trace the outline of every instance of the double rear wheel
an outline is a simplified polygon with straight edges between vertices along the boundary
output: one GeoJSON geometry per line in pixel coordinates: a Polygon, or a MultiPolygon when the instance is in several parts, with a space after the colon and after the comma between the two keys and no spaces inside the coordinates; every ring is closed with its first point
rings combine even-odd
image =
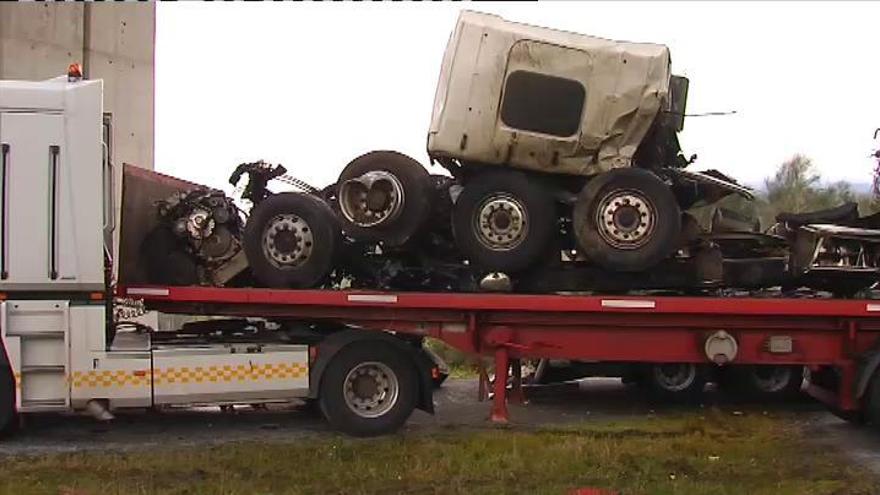
{"type": "Polygon", "coordinates": [[[579,246],[590,260],[610,271],[636,272],[650,268],[671,255],[677,247],[681,230],[681,212],[675,197],[670,188],[654,174],[644,169],[628,168],[609,171],[590,180],[580,193],[573,211],[574,232],[579,246]]]}
{"type": "Polygon", "coordinates": [[[526,269],[545,253],[557,228],[557,216],[554,200],[543,185],[532,180],[522,171],[489,171],[476,176],[467,183],[455,202],[452,218],[453,232],[457,246],[479,270],[513,273],[526,269]]]}
{"type": "MultiPolygon", "coordinates": [[[[670,256],[678,246],[681,230],[681,212],[673,192],[660,178],[648,170],[628,168],[609,171],[590,179],[576,199],[572,215],[572,223],[577,245],[592,262],[609,271],[637,272],[649,269],[670,256]]],[[[559,230],[557,203],[548,186],[534,176],[521,171],[496,170],[481,173],[467,181],[453,209],[453,229],[458,247],[476,267],[484,270],[511,273],[525,270],[550,253],[551,240],[559,230]]]]}

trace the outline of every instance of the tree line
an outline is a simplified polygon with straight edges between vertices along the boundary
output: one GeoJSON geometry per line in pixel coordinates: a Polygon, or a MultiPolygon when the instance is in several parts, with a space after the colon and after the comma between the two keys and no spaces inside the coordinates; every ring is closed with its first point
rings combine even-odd
{"type": "Polygon", "coordinates": [[[857,202],[861,216],[867,215],[880,211],[880,202],[873,193],[856,191],[849,182],[842,181],[827,183],[823,182],[821,176],[811,159],[803,155],[797,154],[780,164],[773,176],[765,179],[763,191],[756,191],[755,201],[749,201],[734,195],[728,196],[717,206],[735,211],[743,215],[760,220],[761,229],[765,230],[774,224],[776,215],[782,212],[807,212],[836,207],[848,202],[857,202]]]}

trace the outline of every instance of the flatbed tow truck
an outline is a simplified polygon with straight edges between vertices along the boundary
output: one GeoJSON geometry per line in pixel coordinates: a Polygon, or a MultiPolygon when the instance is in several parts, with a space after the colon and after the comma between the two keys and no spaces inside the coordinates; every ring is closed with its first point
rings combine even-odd
{"type": "MultiPolygon", "coordinates": [[[[102,82],[60,78],[42,82],[0,81],[0,145],[2,149],[0,200],[0,427],[8,429],[29,413],[85,411],[106,420],[114,409],[267,403],[297,399],[315,400],[333,427],[357,436],[390,433],[402,426],[416,407],[433,413],[432,376],[438,370],[420,346],[424,338],[435,338],[467,353],[495,357],[491,421],[508,422],[508,400],[522,400],[522,359],[561,359],[618,364],[640,370],[671,393],[700,390],[710,370],[811,370],[807,392],[850,421],[880,422],[880,301],[847,299],[547,295],[234,288],[113,283],[114,173],[106,148],[108,119],[102,113],[102,82]],[[142,301],[145,310],[235,319],[206,320],[169,333],[116,318],[121,299],[142,301]]],[[[488,398],[489,378],[481,377],[481,393],[488,398]]]]}

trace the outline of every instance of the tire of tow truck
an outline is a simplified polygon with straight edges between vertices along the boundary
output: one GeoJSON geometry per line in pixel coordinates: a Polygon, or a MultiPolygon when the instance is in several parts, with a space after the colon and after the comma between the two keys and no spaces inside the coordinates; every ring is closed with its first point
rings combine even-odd
{"type": "Polygon", "coordinates": [[[416,160],[406,155],[393,151],[373,151],[357,157],[343,169],[337,181],[337,204],[340,222],[345,233],[356,240],[372,242],[380,241],[389,246],[403,245],[424,223],[430,213],[433,195],[431,179],[426,169],[416,160]],[[370,182],[370,187],[356,181],[361,177],[370,182]]]}
{"type": "Polygon", "coordinates": [[[880,374],[876,370],[871,380],[870,384],[866,391],[864,403],[865,408],[864,415],[864,421],[876,431],[880,432],[880,374]]]}
{"type": "Polygon", "coordinates": [[[360,342],[342,349],[329,363],[322,376],[319,392],[319,404],[324,415],[333,428],[350,435],[364,437],[393,433],[405,423],[415,408],[418,394],[417,370],[409,358],[390,346],[380,342],[372,343],[360,342]]]}
{"type": "Polygon", "coordinates": [[[655,175],[647,170],[635,168],[625,168],[608,171],[590,180],[582,190],[575,205],[573,215],[574,232],[579,246],[590,259],[604,268],[615,271],[634,272],[648,269],[671,255],[678,246],[681,229],[681,213],[672,190],[655,175]]]}
{"type": "Polygon", "coordinates": [[[662,402],[690,403],[699,400],[702,396],[707,380],[707,374],[705,366],[691,363],[658,363],[645,366],[637,383],[645,387],[651,399],[662,402]]]}
{"type": "MultiPolygon", "coordinates": [[[[14,429],[16,424],[15,403],[15,379],[8,365],[3,365],[0,369],[0,438],[10,434],[14,429]]],[[[2,346],[0,346],[0,353],[3,352],[2,346]]]]}
{"type": "Polygon", "coordinates": [[[723,391],[743,399],[764,401],[779,400],[790,400],[800,395],[804,380],[804,370],[802,366],[748,365],[732,365],[721,369],[718,378],[718,384],[723,391]]]}
{"type": "Polygon", "coordinates": [[[297,193],[284,193],[271,196],[254,207],[245,227],[243,245],[253,275],[260,283],[272,288],[310,288],[321,284],[332,270],[336,252],[341,242],[341,236],[336,218],[331,209],[320,199],[307,194],[297,193]]]}
{"type": "Polygon", "coordinates": [[[505,170],[484,172],[471,179],[464,187],[454,205],[452,217],[453,234],[458,248],[479,269],[509,273],[513,273],[524,270],[545,254],[554,233],[557,229],[557,220],[554,200],[544,187],[530,180],[526,174],[518,171],[505,170]]]}

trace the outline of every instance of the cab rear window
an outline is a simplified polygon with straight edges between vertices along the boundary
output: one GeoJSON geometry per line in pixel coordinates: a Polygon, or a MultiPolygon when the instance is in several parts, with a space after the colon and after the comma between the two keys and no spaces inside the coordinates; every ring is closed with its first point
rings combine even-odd
{"type": "Polygon", "coordinates": [[[573,136],[578,130],[585,99],[585,90],[582,84],[575,80],[521,70],[517,70],[509,74],[505,85],[501,110],[501,120],[507,127],[561,137],[573,136]]]}

